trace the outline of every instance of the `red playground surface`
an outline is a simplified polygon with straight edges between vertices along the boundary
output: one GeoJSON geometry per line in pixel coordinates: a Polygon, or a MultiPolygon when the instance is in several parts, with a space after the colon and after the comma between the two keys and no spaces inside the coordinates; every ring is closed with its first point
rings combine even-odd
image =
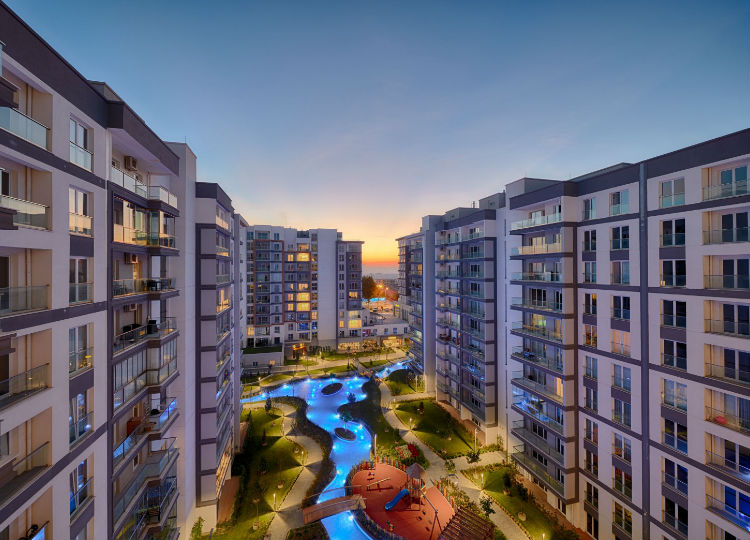
{"type": "Polygon", "coordinates": [[[437,521],[433,522],[436,516],[435,511],[423,494],[419,499],[404,495],[391,511],[385,511],[385,504],[389,502],[404,488],[407,481],[407,474],[394,466],[378,463],[374,470],[361,470],[352,477],[353,494],[362,495],[366,502],[366,512],[372,520],[385,530],[411,540],[435,540],[454,514],[452,507],[439,490],[433,486],[428,488],[423,492],[437,510],[437,521]]]}

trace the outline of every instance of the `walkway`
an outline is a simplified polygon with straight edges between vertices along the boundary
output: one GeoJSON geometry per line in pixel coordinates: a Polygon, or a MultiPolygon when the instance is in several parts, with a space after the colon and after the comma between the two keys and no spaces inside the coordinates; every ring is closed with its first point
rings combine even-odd
{"type": "MultiPolygon", "coordinates": [[[[286,431],[286,437],[304,448],[307,456],[303,469],[284,500],[279,503],[279,510],[273,518],[267,531],[266,537],[273,539],[286,538],[287,531],[304,525],[303,517],[300,506],[310,486],[321,467],[322,453],[320,446],[311,438],[303,435],[294,434],[290,431],[286,431]]],[[[275,404],[275,408],[280,408],[285,415],[284,430],[288,430],[291,426],[296,414],[296,409],[290,405],[282,404],[275,404]]],[[[253,404],[252,408],[264,408],[264,402],[253,404]]]]}
{"type": "MultiPolygon", "coordinates": [[[[395,399],[386,383],[380,383],[381,405],[385,417],[390,426],[399,430],[400,435],[407,443],[411,443],[419,447],[431,465],[425,472],[426,478],[437,483],[440,478],[450,476],[445,467],[445,461],[408,429],[388,405],[395,399]]],[[[453,459],[457,472],[452,478],[458,485],[475,503],[479,504],[481,494],[481,490],[459,471],[482,465],[486,465],[502,461],[506,457],[501,451],[480,453],[480,461],[469,464],[466,456],[453,459]]],[[[507,538],[516,540],[528,538],[526,532],[507,515],[502,507],[493,501],[493,506],[495,513],[490,515],[491,520],[503,533],[507,538]]],[[[396,402],[403,401],[396,398],[396,402]]],[[[414,394],[408,396],[413,398],[414,394]]]]}

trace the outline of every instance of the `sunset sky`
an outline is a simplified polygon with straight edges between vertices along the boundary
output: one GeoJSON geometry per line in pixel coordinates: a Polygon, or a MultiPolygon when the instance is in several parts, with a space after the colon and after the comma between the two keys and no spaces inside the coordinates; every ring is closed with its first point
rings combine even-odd
{"type": "Polygon", "coordinates": [[[418,230],[421,215],[441,212],[501,190],[505,183],[524,176],[565,179],[621,161],[635,161],[749,126],[747,63],[750,41],[748,1],[581,3],[563,2],[428,2],[408,1],[198,2],[9,0],[8,4],[87,78],[107,81],[163,139],[188,142],[198,156],[199,179],[220,182],[249,223],[339,228],[347,239],[364,240],[365,271],[396,272],[396,237],[418,230]]]}

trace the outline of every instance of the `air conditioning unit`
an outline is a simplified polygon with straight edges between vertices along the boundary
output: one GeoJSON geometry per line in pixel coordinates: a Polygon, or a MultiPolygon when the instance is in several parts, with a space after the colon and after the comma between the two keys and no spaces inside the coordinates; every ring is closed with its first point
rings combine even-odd
{"type": "Polygon", "coordinates": [[[125,253],[124,260],[125,264],[137,264],[138,262],[138,255],[129,253],[125,253]]]}
{"type": "Polygon", "coordinates": [[[135,312],[137,308],[137,304],[133,303],[129,304],[125,304],[123,307],[123,311],[126,312],[135,312]]]}
{"type": "Polygon", "coordinates": [[[116,169],[121,169],[121,165],[120,161],[116,159],[112,159],[111,163],[113,167],[118,168],[116,169]]]}
{"type": "Polygon", "coordinates": [[[124,159],[124,165],[125,169],[129,171],[133,171],[137,169],[137,159],[132,156],[125,156],[124,159]]]}

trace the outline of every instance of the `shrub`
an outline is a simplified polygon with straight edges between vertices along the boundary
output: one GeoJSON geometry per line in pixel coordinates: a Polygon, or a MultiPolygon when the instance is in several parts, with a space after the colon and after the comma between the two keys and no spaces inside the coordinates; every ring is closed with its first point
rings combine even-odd
{"type": "Polygon", "coordinates": [[[483,496],[480,500],[480,507],[486,518],[488,519],[490,514],[494,514],[496,512],[492,506],[492,499],[488,496],[483,496]]]}
{"type": "Polygon", "coordinates": [[[191,530],[190,537],[191,540],[199,540],[202,536],[202,527],[205,520],[200,516],[196,521],[191,530]]]}
{"type": "Polygon", "coordinates": [[[467,459],[467,463],[474,463],[478,461],[479,461],[480,454],[479,451],[471,450],[466,453],[467,459]]]}

